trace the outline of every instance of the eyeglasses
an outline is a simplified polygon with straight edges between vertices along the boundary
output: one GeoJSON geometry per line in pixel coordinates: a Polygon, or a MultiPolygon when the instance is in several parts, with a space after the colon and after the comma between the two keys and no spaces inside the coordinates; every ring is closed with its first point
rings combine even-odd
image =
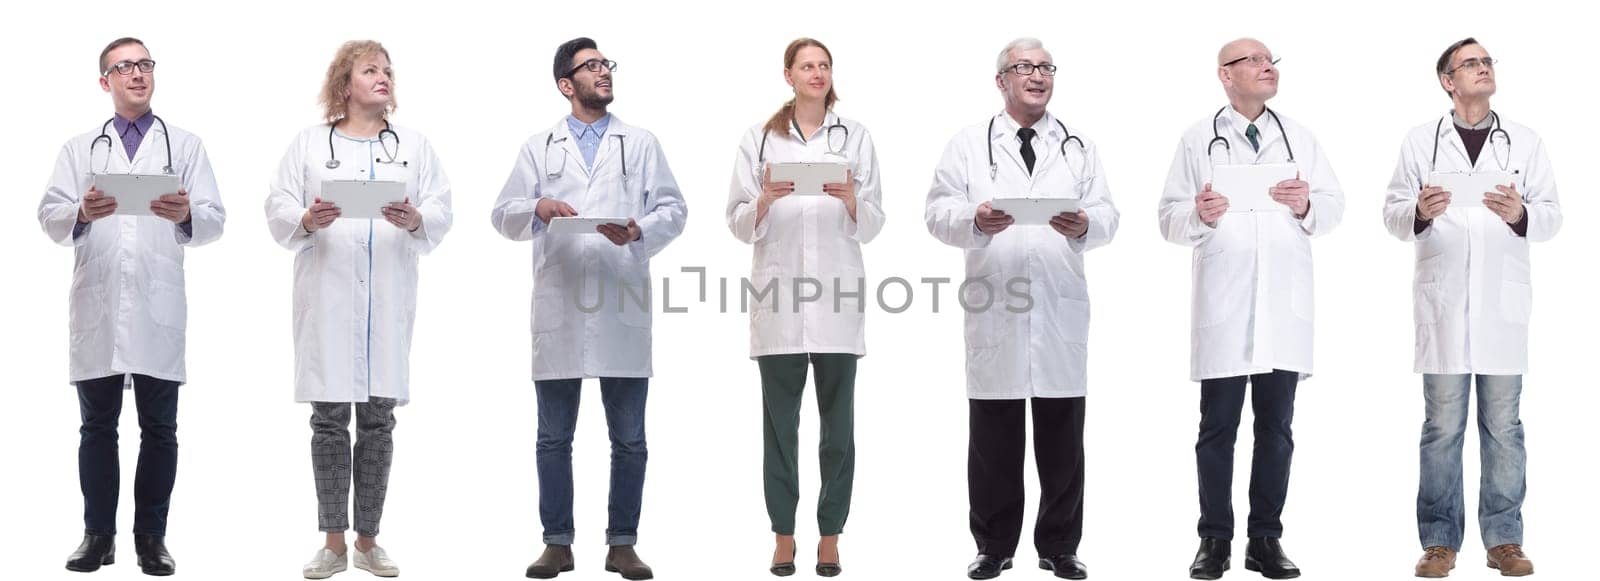
{"type": "Polygon", "coordinates": [[[1481,68],[1492,70],[1498,61],[1488,56],[1480,58],[1470,58],[1463,61],[1456,67],[1447,71],[1445,73],[1451,75],[1460,70],[1475,71],[1481,68]]]}
{"type": "Polygon", "coordinates": [[[142,73],[152,73],[155,67],[156,61],[149,59],[144,59],[137,61],[121,61],[113,64],[101,74],[108,77],[113,70],[120,75],[125,76],[131,75],[136,67],[142,73]]]}
{"type": "Polygon", "coordinates": [[[1058,68],[1055,64],[1037,64],[1025,63],[1017,63],[1003,68],[1001,72],[1008,71],[1021,76],[1030,76],[1037,70],[1045,76],[1050,77],[1054,76],[1058,68]]]}
{"type": "Polygon", "coordinates": [[[617,63],[611,60],[589,59],[568,71],[563,77],[568,78],[574,75],[581,69],[586,69],[591,72],[600,72],[602,68],[614,72],[617,68],[617,63]]]}
{"type": "Polygon", "coordinates": [[[1248,62],[1251,67],[1258,68],[1263,68],[1268,65],[1277,65],[1282,59],[1268,55],[1254,54],[1244,57],[1240,57],[1224,63],[1219,66],[1226,67],[1243,62],[1248,62]]]}

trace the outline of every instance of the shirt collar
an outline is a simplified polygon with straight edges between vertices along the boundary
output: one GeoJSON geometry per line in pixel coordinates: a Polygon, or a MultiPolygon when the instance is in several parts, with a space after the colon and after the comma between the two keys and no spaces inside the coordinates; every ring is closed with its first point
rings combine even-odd
{"type": "Polygon", "coordinates": [[[1472,130],[1482,130],[1489,129],[1493,124],[1495,116],[1492,112],[1484,117],[1480,122],[1474,125],[1466,122],[1463,118],[1459,116],[1455,110],[1451,110],[1451,115],[1452,121],[1456,126],[1472,130]]]}
{"type": "MultiPolygon", "coordinates": [[[[1016,137],[1021,125],[1007,112],[1003,112],[1000,117],[1002,121],[996,125],[996,135],[991,137],[1005,136],[1016,137]]],[[[1052,115],[1047,111],[1030,127],[1035,130],[1037,136],[1041,137],[1048,134],[1050,129],[1055,127],[1052,115]]]]}
{"type": "Polygon", "coordinates": [[[592,132],[596,138],[604,137],[612,116],[608,113],[592,124],[587,124],[569,114],[567,118],[567,125],[574,138],[582,140],[588,133],[592,132]]]}
{"type": "Polygon", "coordinates": [[[115,115],[113,121],[113,126],[117,129],[119,136],[126,137],[130,128],[137,131],[137,135],[142,136],[146,134],[154,121],[153,111],[148,111],[137,119],[130,122],[119,115],[115,115]]]}

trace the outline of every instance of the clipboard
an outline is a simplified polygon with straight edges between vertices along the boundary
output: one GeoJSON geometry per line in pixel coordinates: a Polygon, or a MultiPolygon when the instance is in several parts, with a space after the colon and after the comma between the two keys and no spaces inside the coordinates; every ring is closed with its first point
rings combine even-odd
{"type": "Polygon", "coordinates": [[[553,234],[566,235],[599,234],[597,227],[604,224],[611,224],[626,227],[628,223],[628,218],[604,217],[554,217],[548,225],[548,233],[553,234]]]}
{"type": "Polygon", "coordinates": [[[774,182],[795,182],[794,195],[824,195],[823,185],[829,183],[844,183],[847,178],[847,166],[841,163],[773,163],[768,165],[771,171],[770,179],[774,182]]]}
{"type": "Polygon", "coordinates": [[[1514,184],[1514,176],[1508,172],[1495,170],[1482,172],[1431,172],[1428,185],[1441,187],[1452,194],[1449,207],[1484,207],[1483,197],[1485,193],[1500,193],[1494,187],[1514,184]]]}
{"type": "Polygon", "coordinates": [[[389,204],[406,201],[405,182],[374,180],[324,180],[322,184],[321,198],[323,202],[334,204],[341,210],[341,219],[383,219],[382,209],[389,204]]]}
{"type": "Polygon", "coordinates": [[[161,195],[174,194],[182,187],[178,176],[166,174],[94,174],[94,188],[100,191],[106,196],[117,199],[116,215],[155,216],[150,207],[161,195]]]}
{"type": "Polygon", "coordinates": [[[1231,164],[1214,166],[1212,175],[1211,190],[1227,197],[1229,202],[1228,213],[1255,212],[1289,212],[1289,207],[1270,198],[1269,190],[1282,181],[1294,179],[1297,174],[1298,165],[1291,163],[1272,164],[1231,164]]]}
{"type": "Polygon", "coordinates": [[[1051,219],[1062,213],[1076,213],[1080,208],[1080,200],[1075,198],[992,198],[991,207],[1013,217],[1015,225],[1048,225],[1051,219]]]}

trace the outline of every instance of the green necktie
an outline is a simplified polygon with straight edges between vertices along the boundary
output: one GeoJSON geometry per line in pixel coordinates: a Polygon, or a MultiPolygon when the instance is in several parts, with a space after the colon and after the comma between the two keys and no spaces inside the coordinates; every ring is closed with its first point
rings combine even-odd
{"type": "Polygon", "coordinates": [[[1260,132],[1256,126],[1253,123],[1248,125],[1245,133],[1253,150],[1259,152],[1259,144],[1258,137],[1260,132]]]}

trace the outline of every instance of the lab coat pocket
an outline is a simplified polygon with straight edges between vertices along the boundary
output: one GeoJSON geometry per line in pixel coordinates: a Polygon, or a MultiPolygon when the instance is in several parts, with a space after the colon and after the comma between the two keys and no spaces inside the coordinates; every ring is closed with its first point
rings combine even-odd
{"type": "Polygon", "coordinates": [[[104,310],[103,284],[83,284],[72,289],[72,298],[69,311],[69,334],[76,336],[94,330],[102,322],[104,310]]]}
{"type": "Polygon", "coordinates": [[[1297,268],[1292,278],[1291,301],[1291,309],[1296,317],[1310,322],[1314,315],[1314,283],[1308,264],[1303,268],[1297,268]]]}
{"type": "Polygon", "coordinates": [[[619,300],[618,311],[618,319],[622,324],[631,327],[648,329],[651,325],[652,315],[652,289],[648,275],[621,277],[621,287],[616,294],[607,285],[606,300],[619,300]]]}
{"type": "Polygon", "coordinates": [[[1414,284],[1414,325],[1419,326],[1428,326],[1436,324],[1443,306],[1443,283],[1435,281],[1425,282],[1420,280],[1414,284]]]}
{"type": "Polygon", "coordinates": [[[1211,249],[1201,246],[1198,251],[1200,253],[1194,263],[1193,282],[1192,320],[1195,328],[1206,328],[1218,325],[1226,321],[1229,314],[1227,298],[1236,279],[1241,278],[1239,273],[1229,272],[1226,266],[1226,257],[1221,247],[1211,249]]]}
{"type": "Polygon", "coordinates": [[[1531,284],[1510,280],[1502,281],[1500,303],[1502,316],[1507,322],[1519,325],[1527,325],[1531,316],[1531,284]]]}
{"type": "Polygon", "coordinates": [[[150,295],[148,299],[148,307],[151,318],[156,324],[173,329],[181,330],[185,329],[187,311],[184,287],[158,280],[152,280],[150,284],[150,295]]]}
{"type": "Polygon", "coordinates": [[[564,311],[570,306],[574,295],[562,285],[546,281],[536,283],[532,316],[532,333],[537,334],[558,330],[563,324],[565,317],[564,311]]]}
{"type": "Polygon", "coordinates": [[[1087,344],[1091,310],[1089,301],[1063,296],[1058,298],[1058,315],[1051,323],[1058,327],[1065,342],[1072,344],[1087,344]]]}
{"type": "Polygon", "coordinates": [[[992,348],[1000,345],[1009,321],[1015,316],[1006,309],[1004,286],[999,274],[995,273],[983,276],[971,278],[960,290],[959,302],[965,313],[964,333],[966,346],[970,350],[992,348]]]}

